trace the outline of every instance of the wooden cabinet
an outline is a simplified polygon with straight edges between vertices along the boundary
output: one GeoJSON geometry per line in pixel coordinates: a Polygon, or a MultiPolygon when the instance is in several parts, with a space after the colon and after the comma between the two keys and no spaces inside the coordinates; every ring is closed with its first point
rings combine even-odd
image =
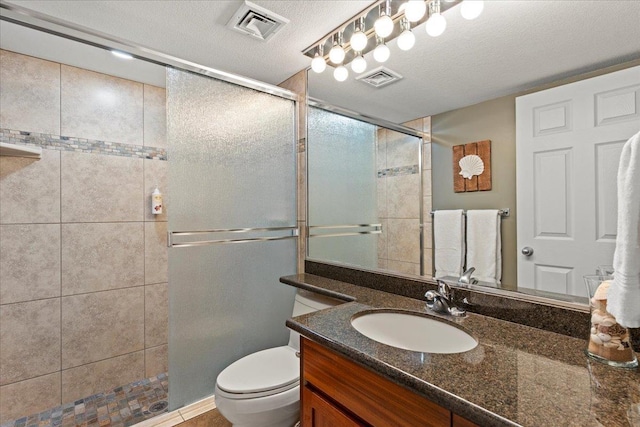
{"type": "Polygon", "coordinates": [[[301,384],[302,393],[301,397],[302,427],[382,426],[413,427],[417,426],[434,427],[471,427],[475,425],[458,416],[453,416],[450,411],[396,384],[328,349],[303,337],[301,341],[302,361],[301,384]]]}
{"type": "Polygon", "coordinates": [[[365,425],[343,411],[334,404],[325,399],[321,395],[314,392],[308,387],[302,387],[303,398],[302,417],[304,426],[317,427],[364,427],[365,425]]]}
{"type": "Polygon", "coordinates": [[[455,414],[453,414],[452,423],[452,427],[480,427],[476,424],[470,421],[455,414]]]}

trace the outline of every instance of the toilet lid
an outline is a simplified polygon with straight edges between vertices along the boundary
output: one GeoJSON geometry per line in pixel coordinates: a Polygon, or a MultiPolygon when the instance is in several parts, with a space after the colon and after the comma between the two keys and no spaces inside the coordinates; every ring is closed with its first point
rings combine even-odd
{"type": "Polygon", "coordinates": [[[217,379],[217,388],[230,393],[255,393],[291,387],[298,383],[300,372],[300,360],[296,355],[296,350],[288,346],[284,346],[269,349],[248,355],[231,364],[220,373],[217,379]]]}

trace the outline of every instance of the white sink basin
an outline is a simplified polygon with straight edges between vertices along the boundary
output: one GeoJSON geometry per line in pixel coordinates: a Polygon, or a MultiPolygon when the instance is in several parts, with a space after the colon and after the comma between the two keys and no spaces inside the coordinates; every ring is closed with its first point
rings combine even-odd
{"type": "Polygon", "coordinates": [[[478,343],[473,337],[460,329],[447,323],[417,314],[382,311],[373,311],[355,315],[351,320],[351,324],[356,330],[369,338],[386,345],[408,350],[420,352],[445,354],[458,353],[468,351],[476,347],[478,343]]]}

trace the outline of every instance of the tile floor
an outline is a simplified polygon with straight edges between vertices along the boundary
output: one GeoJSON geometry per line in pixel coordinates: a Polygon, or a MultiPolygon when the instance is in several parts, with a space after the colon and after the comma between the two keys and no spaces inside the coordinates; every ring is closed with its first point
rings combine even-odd
{"type": "Polygon", "coordinates": [[[204,413],[189,420],[179,424],[175,427],[232,427],[232,424],[228,421],[219,413],[217,409],[212,410],[204,413]]]}
{"type": "Polygon", "coordinates": [[[100,393],[35,414],[2,424],[0,427],[129,427],[139,422],[167,412],[168,390],[168,375],[166,373],[118,387],[108,392],[100,393]]]}

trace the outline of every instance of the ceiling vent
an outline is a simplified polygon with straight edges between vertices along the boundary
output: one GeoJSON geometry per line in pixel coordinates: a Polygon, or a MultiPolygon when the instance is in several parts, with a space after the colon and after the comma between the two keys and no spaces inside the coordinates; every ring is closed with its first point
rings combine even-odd
{"type": "Polygon", "coordinates": [[[401,75],[387,68],[383,67],[379,67],[366,73],[359,75],[356,79],[377,88],[383,87],[400,80],[403,78],[401,75]]]}
{"type": "Polygon", "coordinates": [[[289,20],[264,8],[247,1],[245,1],[228,22],[226,26],[242,33],[246,34],[263,41],[267,41],[277,33],[289,20]]]}

